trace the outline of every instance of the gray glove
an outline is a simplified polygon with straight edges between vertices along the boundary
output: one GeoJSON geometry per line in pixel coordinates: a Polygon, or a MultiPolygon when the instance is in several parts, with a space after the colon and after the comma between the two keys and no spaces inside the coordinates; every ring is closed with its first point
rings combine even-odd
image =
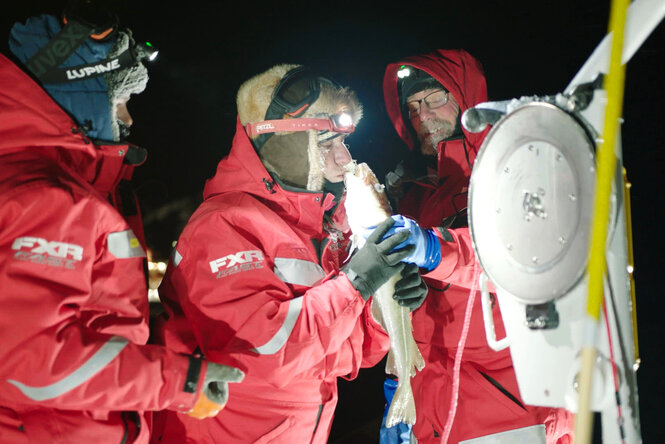
{"type": "Polygon", "coordinates": [[[202,419],[216,416],[224,407],[228,399],[228,382],[241,382],[244,377],[244,373],[240,370],[236,368],[210,362],[209,361],[204,378],[202,393],[191,411],[187,412],[188,415],[198,419],[202,419]]]}
{"type": "Polygon", "coordinates": [[[244,373],[240,370],[236,368],[224,365],[209,362],[204,381],[203,391],[210,400],[218,404],[225,404],[228,399],[228,382],[241,382],[244,378],[244,373]]]}
{"type": "Polygon", "coordinates": [[[373,231],[367,239],[365,245],[354,254],[349,262],[343,269],[349,278],[352,284],[366,301],[371,295],[393,275],[402,271],[406,264],[399,262],[413,252],[414,246],[410,245],[400,250],[392,251],[396,246],[408,239],[409,234],[406,230],[400,231],[382,240],[383,236],[394,223],[393,218],[388,218],[373,231]]]}

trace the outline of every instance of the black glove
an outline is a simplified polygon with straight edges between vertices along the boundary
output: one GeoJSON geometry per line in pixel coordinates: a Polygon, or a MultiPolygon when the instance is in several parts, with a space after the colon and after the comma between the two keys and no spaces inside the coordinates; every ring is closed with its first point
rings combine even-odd
{"type": "Polygon", "coordinates": [[[418,266],[415,264],[407,264],[402,271],[402,279],[395,284],[395,293],[393,297],[399,305],[406,307],[413,311],[421,306],[424,301],[428,291],[427,285],[419,274],[418,266]]]}
{"type": "Polygon", "coordinates": [[[405,248],[391,252],[397,245],[405,241],[410,235],[408,230],[401,231],[383,240],[383,236],[394,223],[393,218],[388,218],[375,229],[367,239],[365,245],[354,254],[344,269],[352,284],[360,293],[362,297],[366,300],[393,275],[402,271],[406,264],[399,262],[413,252],[414,246],[410,245],[405,248]]]}

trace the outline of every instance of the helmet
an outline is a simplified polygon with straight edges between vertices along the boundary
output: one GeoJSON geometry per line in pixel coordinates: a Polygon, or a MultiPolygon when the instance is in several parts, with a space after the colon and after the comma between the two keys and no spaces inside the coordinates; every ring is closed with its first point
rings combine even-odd
{"type": "Polygon", "coordinates": [[[353,91],[303,66],[284,64],[275,66],[243,83],[238,91],[237,100],[238,115],[265,167],[284,184],[313,191],[320,191],[324,186],[323,157],[319,143],[354,131],[356,125],[362,116],[362,106],[353,91]]]}
{"type": "Polygon", "coordinates": [[[38,80],[53,99],[75,119],[92,139],[119,141],[121,134],[121,129],[115,113],[115,100],[144,91],[149,75],[142,61],[153,59],[156,53],[148,45],[135,43],[130,30],[118,30],[117,18],[91,1],[78,0],[70,2],[61,19],[51,15],[45,15],[30,18],[24,23],[15,23],[10,32],[9,47],[14,54],[38,80]]]}

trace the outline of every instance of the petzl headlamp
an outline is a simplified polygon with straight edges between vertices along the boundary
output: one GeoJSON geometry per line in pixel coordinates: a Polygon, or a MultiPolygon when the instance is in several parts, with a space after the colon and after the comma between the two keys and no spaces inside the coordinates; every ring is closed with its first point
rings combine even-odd
{"type": "Polygon", "coordinates": [[[283,119],[267,120],[260,122],[246,125],[247,134],[251,137],[260,136],[266,136],[266,141],[272,133],[279,132],[292,132],[312,130],[316,130],[322,132],[331,132],[349,134],[355,130],[355,126],[353,125],[351,116],[347,113],[340,113],[328,119],[306,118],[283,119]]]}
{"type": "Polygon", "coordinates": [[[355,130],[351,116],[346,113],[341,113],[328,119],[312,118],[299,119],[319,97],[322,83],[337,88],[342,88],[336,82],[324,77],[304,66],[300,66],[287,72],[274,90],[271,102],[266,112],[264,121],[246,125],[247,134],[251,137],[259,136],[253,143],[258,151],[275,132],[285,132],[315,130],[323,132],[330,131],[340,133],[350,133],[355,130]]]}
{"type": "Polygon", "coordinates": [[[87,64],[64,68],[58,68],[66,60],[89,38],[99,41],[104,41],[114,35],[118,27],[118,18],[104,7],[99,7],[90,1],[78,0],[69,2],[63,14],[63,25],[61,30],[43,47],[25,63],[28,68],[43,84],[63,83],[97,77],[112,71],[128,68],[145,61],[153,61],[158,51],[148,43],[136,43],[132,38],[128,49],[115,57],[87,64]]]}

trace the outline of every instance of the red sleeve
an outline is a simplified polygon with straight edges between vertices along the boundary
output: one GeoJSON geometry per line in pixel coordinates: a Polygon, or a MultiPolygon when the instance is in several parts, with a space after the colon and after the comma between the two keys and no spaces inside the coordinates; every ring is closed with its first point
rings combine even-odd
{"type": "Polygon", "coordinates": [[[371,312],[371,307],[374,302],[373,298],[366,304],[362,318],[364,334],[362,367],[371,367],[377,364],[385,355],[388,351],[390,346],[390,339],[387,333],[375,319],[371,312]]]}
{"type": "MultiPolygon", "coordinates": [[[[435,269],[428,273],[423,275],[424,277],[454,285],[467,289],[471,289],[473,285],[474,271],[480,269],[480,265],[476,257],[468,228],[460,228],[456,229],[433,229],[441,245],[441,262],[435,269]]],[[[494,287],[490,287],[490,291],[494,291],[494,287]]]]}
{"type": "Polygon", "coordinates": [[[148,306],[146,284],[143,269],[144,253],[133,233],[113,208],[100,199],[91,191],[49,186],[35,186],[14,195],[2,209],[0,240],[0,288],[9,289],[0,295],[5,308],[0,315],[0,381],[4,398],[11,402],[77,410],[157,410],[165,408],[189,409],[194,403],[204,365],[159,346],[145,345],[148,335],[148,306]]]}
{"type": "Polygon", "coordinates": [[[276,260],[292,262],[308,270],[315,269],[319,265],[305,257],[289,257],[303,248],[287,249],[273,257],[268,251],[276,246],[262,247],[249,239],[245,227],[237,228],[224,220],[215,219],[214,223],[200,223],[180,237],[176,251],[179,260],[173,261],[162,286],[168,298],[179,303],[207,360],[223,363],[237,362],[248,375],[279,386],[287,384],[291,379],[322,362],[326,356],[337,352],[343,347],[356,328],[366,303],[352,285],[344,273],[332,274],[314,283],[297,283],[300,277],[290,280],[277,272],[276,260]]]}

